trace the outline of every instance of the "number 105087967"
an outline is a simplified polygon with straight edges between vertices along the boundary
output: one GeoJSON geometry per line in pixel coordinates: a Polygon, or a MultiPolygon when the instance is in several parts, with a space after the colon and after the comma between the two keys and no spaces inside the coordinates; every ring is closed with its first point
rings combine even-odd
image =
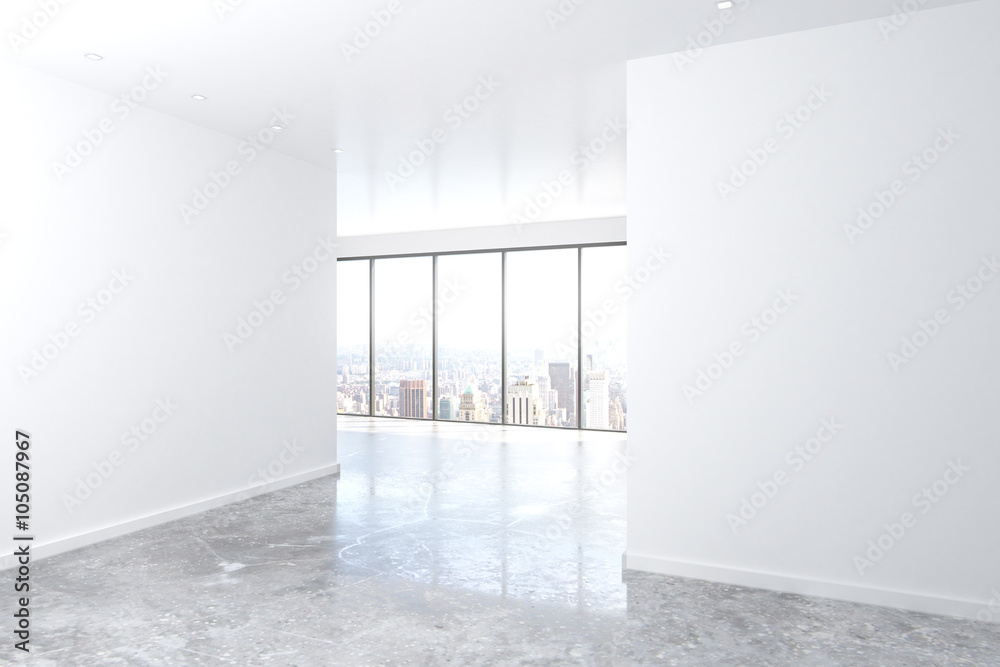
{"type": "Polygon", "coordinates": [[[15,454],[15,479],[16,487],[15,502],[16,522],[26,522],[30,517],[30,467],[29,460],[30,438],[28,434],[17,431],[15,441],[17,450],[15,454]]]}

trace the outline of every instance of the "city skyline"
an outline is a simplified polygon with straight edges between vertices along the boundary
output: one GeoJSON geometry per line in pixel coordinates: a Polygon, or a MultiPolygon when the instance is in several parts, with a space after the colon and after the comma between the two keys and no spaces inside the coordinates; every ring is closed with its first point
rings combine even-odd
{"type": "Polygon", "coordinates": [[[625,303],[610,287],[625,271],[624,245],[507,252],[506,322],[503,317],[502,252],[438,256],[438,293],[432,295],[432,256],[340,261],[338,265],[338,397],[338,412],[494,423],[505,423],[624,430],[627,426],[625,303]],[[437,328],[437,405],[432,405],[434,324],[437,328]],[[507,409],[502,385],[502,341],[505,323],[507,348],[507,409]],[[371,359],[369,321],[375,324],[375,382],[370,386],[371,359]],[[413,392],[422,385],[423,409],[417,407],[413,392]],[[582,356],[584,369],[577,368],[582,356]]]}
{"type": "MultiPolygon", "coordinates": [[[[481,402],[482,422],[501,423],[500,365],[486,366],[473,359],[458,359],[448,362],[448,368],[439,368],[437,418],[448,420],[453,409],[453,420],[465,420],[459,405],[467,389],[471,388],[481,402]]],[[[534,385],[539,408],[545,419],[541,425],[575,427],[576,373],[575,365],[557,363],[540,368],[530,359],[520,363],[512,362],[508,380],[508,398],[513,393],[511,389],[527,378],[534,385]],[[564,387],[564,400],[559,401],[559,389],[550,389],[543,393],[543,387],[552,385],[551,371],[564,373],[564,379],[557,380],[557,384],[564,387]]],[[[582,390],[584,404],[581,412],[584,428],[604,428],[610,430],[624,430],[627,426],[627,385],[624,367],[601,368],[594,366],[596,370],[587,372],[590,377],[582,390]],[[599,392],[593,392],[595,375],[600,379],[599,392]]],[[[429,361],[411,359],[405,357],[387,361],[380,368],[375,385],[375,415],[413,417],[404,404],[406,392],[416,383],[422,383],[426,418],[431,418],[431,366],[429,361]]],[[[341,350],[338,360],[338,413],[368,414],[369,388],[367,359],[362,346],[354,349],[341,350]],[[349,363],[352,359],[356,362],[364,358],[365,364],[349,363]]],[[[512,415],[506,423],[525,423],[512,415]]]]}

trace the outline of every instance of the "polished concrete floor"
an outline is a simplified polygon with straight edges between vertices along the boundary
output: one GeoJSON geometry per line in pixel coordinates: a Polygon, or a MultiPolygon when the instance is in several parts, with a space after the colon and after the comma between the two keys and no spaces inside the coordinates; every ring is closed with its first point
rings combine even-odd
{"type": "Polygon", "coordinates": [[[620,572],[625,543],[624,440],[621,435],[342,418],[338,437],[342,476],[318,480],[35,563],[32,573],[37,593],[32,656],[14,655],[6,639],[0,660],[36,665],[265,665],[269,666],[392,665],[1000,665],[1000,626],[675,578],[620,572]]]}

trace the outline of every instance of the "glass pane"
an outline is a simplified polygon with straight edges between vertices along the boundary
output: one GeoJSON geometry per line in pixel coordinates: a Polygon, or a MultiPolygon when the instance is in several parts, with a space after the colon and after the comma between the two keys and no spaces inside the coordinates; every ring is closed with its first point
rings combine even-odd
{"type": "Polygon", "coordinates": [[[507,320],[508,380],[507,423],[572,427],[576,425],[578,273],[576,248],[552,250],[508,252],[507,275],[507,320]]]}
{"type": "Polygon", "coordinates": [[[438,257],[438,297],[435,304],[438,315],[438,390],[439,394],[438,419],[498,423],[502,421],[501,365],[502,305],[502,269],[500,252],[487,254],[447,255],[438,257]]]}
{"type": "Polygon", "coordinates": [[[582,426],[591,429],[625,430],[627,422],[626,373],[626,296],[614,290],[627,273],[627,251],[625,245],[582,249],[582,317],[581,332],[583,359],[581,379],[583,393],[582,426]]]}
{"type": "Polygon", "coordinates": [[[338,413],[369,415],[369,375],[370,365],[369,350],[370,296],[369,292],[370,276],[368,260],[350,260],[337,262],[337,321],[338,413]]]}
{"type": "Polygon", "coordinates": [[[375,385],[374,410],[375,415],[420,418],[431,418],[432,314],[432,257],[374,259],[374,280],[375,385]]]}

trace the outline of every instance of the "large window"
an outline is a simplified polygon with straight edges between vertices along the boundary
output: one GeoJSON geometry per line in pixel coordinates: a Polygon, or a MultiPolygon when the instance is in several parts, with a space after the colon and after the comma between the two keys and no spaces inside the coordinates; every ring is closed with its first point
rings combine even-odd
{"type": "Polygon", "coordinates": [[[344,258],[338,264],[338,412],[347,414],[605,430],[627,429],[626,340],[625,299],[615,288],[627,272],[625,244],[600,245],[367,258],[344,258]]]}
{"type": "Polygon", "coordinates": [[[432,336],[433,326],[432,257],[374,259],[374,311],[375,369],[373,403],[374,415],[414,418],[432,418],[432,336]]]}
{"type": "Polygon", "coordinates": [[[506,423],[572,427],[577,425],[577,404],[578,248],[509,252],[507,258],[507,318],[508,407],[506,423]]]}
{"type": "Polygon", "coordinates": [[[438,419],[498,423],[502,421],[503,399],[502,376],[502,257],[500,253],[475,254],[438,256],[436,312],[438,319],[438,419]]]}
{"type": "Polygon", "coordinates": [[[337,274],[337,331],[338,413],[370,415],[370,384],[369,380],[370,362],[370,260],[338,261],[337,274]]]}
{"type": "Polygon", "coordinates": [[[620,290],[616,291],[627,272],[626,246],[607,246],[581,249],[581,289],[582,300],[581,337],[583,370],[580,375],[582,394],[582,426],[589,429],[625,430],[627,419],[626,380],[626,302],[620,290]]]}

